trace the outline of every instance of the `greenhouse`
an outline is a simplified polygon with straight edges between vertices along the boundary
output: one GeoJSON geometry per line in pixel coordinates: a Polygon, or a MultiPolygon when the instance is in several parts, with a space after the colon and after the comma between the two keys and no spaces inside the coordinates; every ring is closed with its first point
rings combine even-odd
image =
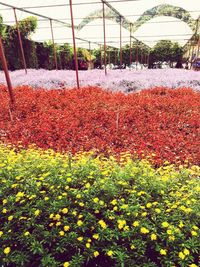
{"type": "Polygon", "coordinates": [[[200,267],[200,233],[200,88],[200,1],[178,0],[34,0],[0,0],[0,213],[0,267],[173,267],[200,267]]]}

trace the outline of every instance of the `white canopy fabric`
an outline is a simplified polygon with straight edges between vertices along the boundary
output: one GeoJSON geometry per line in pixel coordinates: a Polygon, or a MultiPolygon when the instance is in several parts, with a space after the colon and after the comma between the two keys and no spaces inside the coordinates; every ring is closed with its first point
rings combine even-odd
{"type": "MultiPolygon", "coordinates": [[[[142,25],[133,35],[141,41],[152,47],[156,42],[162,39],[176,40],[182,45],[184,45],[193,33],[187,24],[173,17],[162,17],[156,17],[142,25]]],[[[132,0],[134,1],[107,0],[107,2],[129,21],[133,23],[146,11],[159,5],[167,4],[184,8],[186,10],[190,13],[193,19],[197,19],[200,14],[200,1],[180,0],[132,0]]],[[[0,0],[0,2],[28,10],[53,19],[61,20],[66,23],[71,24],[70,9],[68,0],[33,0],[0,0]]],[[[73,5],[74,23],[77,26],[87,17],[102,9],[102,2],[99,0],[72,0],[73,5]]],[[[75,32],[76,37],[80,37],[91,42],[91,49],[98,46],[94,43],[103,44],[103,30],[102,19],[97,18],[90,22],[78,32],[75,32]]],[[[38,20],[38,27],[35,34],[30,37],[34,40],[43,42],[51,40],[50,20],[37,16],[38,20]]],[[[118,24],[112,20],[106,20],[106,35],[107,45],[119,48],[120,44],[119,31],[120,28],[118,24]]],[[[55,41],[57,43],[67,43],[72,44],[72,34],[71,29],[60,23],[53,21],[53,25],[55,41]]],[[[0,13],[3,17],[4,23],[10,25],[15,24],[14,15],[13,11],[0,4],[0,13]]],[[[122,45],[129,43],[129,31],[123,28],[122,33],[122,45]]],[[[18,20],[24,19],[32,14],[30,14],[17,10],[17,14],[18,20]]],[[[88,42],[77,39],[77,46],[88,48],[88,42]]]]}

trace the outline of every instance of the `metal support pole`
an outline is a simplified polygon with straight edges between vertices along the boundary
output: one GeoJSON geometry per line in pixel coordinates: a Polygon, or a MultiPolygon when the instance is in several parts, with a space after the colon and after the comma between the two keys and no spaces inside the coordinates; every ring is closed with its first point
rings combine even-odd
{"type": "Polygon", "coordinates": [[[14,14],[16,25],[18,36],[20,48],[22,58],[22,62],[24,67],[25,72],[27,75],[27,67],[25,58],[24,51],[22,43],[21,34],[19,28],[17,16],[15,7],[14,9],[13,7],[14,14]]]}
{"type": "Polygon", "coordinates": [[[104,61],[105,75],[107,75],[106,62],[106,38],[105,23],[105,9],[104,2],[102,3],[103,7],[103,26],[104,40],[104,61]]]}
{"type": "Polygon", "coordinates": [[[100,69],[102,69],[102,45],[100,45],[100,69]]]}
{"type": "Polygon", "coordinates": [[[137,42],[136,51],[136,71],[138,68],[138,44],[137,42]]]}
{"type": "Polygon", "coordinates": [[[132,39],[131,40],[132,32],[132,25],[130,22],[130,66],[132,62],[132,41],[131,43],[132,39]]]}
{"type": "Polygon", "coordinates": [[[54,61],[56,70],[58,70],[58,66],[57,59],[56,49],[54,39],[53,27],[52,23],[52,19],[50,19],[50,23],[51,31],[52,40],[54,52],[54,61]]]}
{"type": "Polygon", "coordinates": [[[73,14],[72,5],[72,0],[69,0],[70,6],[71,22],[72,32],[73,42],[74,56],[75,64],[76,76],[77,86],[78,90],[80,88],[79,83],[78,67],[77,53],[76,48],[76,43],[75,39],[74,26],[73,14]]]}
{"type": "Polygon", "coordinates": [[[0,35],[0,57],[2,64],[3,69],[5,74],[8,90],[11,104],[12,107],[15,103],[14,95],[11,81],[9,74],[6,60],[4,52],[2,40],[0,35]]]}
{"type": "Polygon", "coordinates": [[[120,16],[120,68],[122,68],[122,20],[120,16]]]}

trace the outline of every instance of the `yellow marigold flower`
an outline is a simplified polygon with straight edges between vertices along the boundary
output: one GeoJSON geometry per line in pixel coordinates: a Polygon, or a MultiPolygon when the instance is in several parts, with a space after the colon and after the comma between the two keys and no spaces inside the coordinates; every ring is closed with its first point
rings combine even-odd
{"type": "Polygon", "coordinates": [[[113,253],[112,249],[111,251],[110,249],[107,253],[108,256],[112,257],[113,253]]]}
{"type": "Polygon", "coordinates": [[[130,248],[131,248],[131,250],[135,249],[135,245],[132,244],[130,248]]]}
{"type": "Polygon", "coordinates": [[[3,201],[3,205],[7,204],[8,200],[7,202],[7,199],[4,199],[3,201]]]}
{"type": "Polygon", "coordinates": [[[68,212],[68,208],[63,208],[62,211],[63,214],[67,214],[68,212]]]}
{"type": "Polygon", "coordinates": [[[147,216],[147,212],[143,212],[141,215],[142,217],[146,217],[147,216]]]}
{"type": "Polygon", "coordinates": [[[61,224],[61,222],[57,222],[56,225],[56,226],[60,226],[61,224]]]}
{"type": "Polygon", "coordinates": [[[156,207],[155,212],[159,214],[160,212],[161,214],[161,211],[158,207],[157,209],[156,207]]]}
{"type": "Polygon", "coordinates": [[[68,262],[64,262],[63,267],[69,267],[70,263],[68,262]]]}
{"type": "Polygon", "coordinates": [[[71,182],[72,180],[73,179],[69,177],[65,180],[67,180],[67,182],[71,182]]]}
{"type": "Polygon", "coordinates": [[[183,252],[185,255],[189,255],[190,253],[190,251],[186,248],[184,248],[183,252]]]}
{"type": "Polygon", "coordinates": [[[195,264],[193,263],[188,266],[190,267],[199,267],[195,264]]]}
{"type": "Polygon", "coordinates": [[[97,240],[99,238],[99,234],[93,234],[93,236],[92,237],[97,240]]]}
{"type": "Polygon", "coordinates": [[[86,243],[86,248],[90,248],[91,244],[90,246],[90,243],[86,243]]]}
{"type": "Polygon", "coordinates": [[[94,251],[93,255],[95,256],[93,257],[98,257],[99,256],[99,252],[98,251],[94,251]]]}
{"type": "Polygon", "coordinates": [[[185,258],[185,254],[184,256],[183,252],[179,252],[178,256],[179,256],[180,259],[184,260],[185,258]]]}
{"type": "Polygon", "coordinates": [[[117,200],[115,199],[110,202],[114,207],[117,203],[117,200]]]}
{"type": "Polygon", "coordinates": [[[54,216],[54,214],[50,214],[49,217],[51,220],[54,216]]]}
{"type": "Polygon", "coordinates": [[[79,199],[81,198],[81,194],[77,194],[76,198],[79,199]]]}
{"type": "Polygon", "coordinates": [[[139,221],[134,221],[132,225],[135,227],[139,226],[139,221]]]}
{"type": "Polygon", "coordinates": [[[87,189],[90,188],[91,184],[90,186],[90,183],[87,183],[85,186],[87,189]]]}
{"type": "Polygon", "coordinates": [[[68,226],[64,226],[64,231],[68,231],[70,228],[70,226],[66,225],[68,226]]]}
{"type": "Polygon", "coordinates": [[[142,234],[146,234],[149,233],[149,230],[146,228],[145,227],[141,227],[140,231],[142,234]]]}
{"type": "Polygon", "coordinates": [[[2,211],[2,213],[5,213],[3,214],[7,213],[7,209],[5,207],[2,211]]]}
{"type": "Polygon", "coordinates": [[[64,231],[60,231],[59,234],[60,236],[64,236],[65,234],[65,232],[64,231]]]}
{"type": "Polygon", "coordinates": [[[27,236],[31,233],[28,231],[24,233],[24,236],[27,236]]]}
{"type": "Polygon", "coordinates": [[[172,234],[172,230],[168,229],[167,232],[168,235],[171,235],[172,234]]]}
{"type": "Polygon", "coordinates": [[[4,250],[4,254],[9,254],[11,250],[10,247],[6,247],[4,250]]]}
{"type": "Polygon", "coordinates": [[[84,223],[83,222],[82,220],[78,220],[77,223],[78,226],[80,226],[84,223]]]}
{"type": "Polygon", "coordinates": [[[16,196],[17,197],[24,197],[24,192],[18,192],[16,196]]]}
{"type": "Polygon", "coordinates": [[[85,205],[83,204],[85,203],[81,202],[80,201],[79,206],[83,207],[85,205]]]}
{"type": "Polygon", "coordinates": [[[38,216],[40,214],[40,210],[38,209],[34,212],[35,216],[38,216]]]}
{"type": "Polygon", "coordinates": [[[153,207],[152,206],[152,204],[151,203],[147,203],[146,207],[149,208],[153,207]]]}
{"type": "Polygon", "coordinates": [[[98,222],[103,229],[107,228],[107,227],[106,223],[102,220],[101,220],[98,222]]]}
{"type": "Polygon", "coordinates": [[[191,231],[192,236],[197,236],[198,235],[196,231],[191,231]]]}
{"type": "Polygon", "coordinates": [[[13,217],[12,215],[8,217],[8,221],[10,221],[14,218],[13,217]]]}
{"type": "Polygon", "coordinates": [[[3,234],[3,231],[0,231],[0,238],[3,234]]]}
{"type": "Polygon", "coordinates": [[[58,220],[58,222],[61,218],[61,215],[60,214],[56,214],[53,218],[53,220],[58,220]]]}
{"type": "Polygon", "coordinates": [[[182,228],[184,225],[182,221],[179,223],[179,227],[182,228]]]}
{"type": "Polygon", "coordinates": [[[161,249],[160,251],[160,255],[167,255],[167,250],[165,249],[161,249]]]}
{"type": "Polygon", "coordinates": [[[163,222],[162,225],[163,228],[165,228],[169,227],[169,223],[167,222],[163,222]]]}
{"type": "Polygon", "coordinates": [[[156,234],[152,233],[154,234],[151,234],[151,239],[152,241],[157,240],[157,238],[156,234]]]}
{"type": "Polygon", "coordinates": [[[93,199],[94,204],[95,203],[98,203],[99,202],[99,198],[97,197],[93,199]]]}
{"type": "Polygon", "coordinates": [[[83,237],[78,237],[77,240],[81,242],[83,239],[83,237]]]}
{"type": "Polygon", "coordinates": [[[174,241],[175,239],[176,238],[172,235],[173,236],[169,236],[169,240],[174,241]]]}

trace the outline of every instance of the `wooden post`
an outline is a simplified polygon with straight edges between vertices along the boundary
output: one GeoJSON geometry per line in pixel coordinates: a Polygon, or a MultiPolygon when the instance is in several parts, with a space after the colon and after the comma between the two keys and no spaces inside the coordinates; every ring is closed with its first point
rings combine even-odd
{"type": "Polygon", "coordinates": [[[105,75],[107,75],[106,62],[106,38],[105,23],[105,9],[104,2],[102,3],[103,5],[103,26],[104,40],[104,63],[105,71],[105,75]]]}
{"type": "Polygon", "coordinates": [[[11,81],[9,74],[6,60],[4,52],[2,40],[0,35],[0,57],[2,64],[3,69],[5,74],[8,90],[10,99],[11,107],[15,104],[15,100],[11,81]]]}
{"type": "Polygon", "coordinates": [[[53,27],[52,23],[52,19],[50,19],[50,23],[51,31],[52,40],[54,52],[54,61],[56,70],[58,70],[57,56],[55,44],[54,39],[53,27]]]}
{"type": "Polygon", "coordinates": [[[76,43],[75,39],[74,26],[73,13],[72,4],[72,0],[69,0],[70,4],[70,8],[71,20],[72,33],[73,41],[74,57],[75,63],[76,76],[77,86],[78,90],[80,88],[79,83],[78,67],[77,53],[76,48],[76,43]]]}
{"type": "Polygon", "coordinates": [[[22,62],[24,67],[25,72],[27,75],[27,67],[25,58],[24,51],[22,43],[21,34],[19,28],[17,16],[15,7],[14,9],[13,7],[14,14],[16,25],[18,36],[18,37],[20,48],[22,58],[22,62]]]}

